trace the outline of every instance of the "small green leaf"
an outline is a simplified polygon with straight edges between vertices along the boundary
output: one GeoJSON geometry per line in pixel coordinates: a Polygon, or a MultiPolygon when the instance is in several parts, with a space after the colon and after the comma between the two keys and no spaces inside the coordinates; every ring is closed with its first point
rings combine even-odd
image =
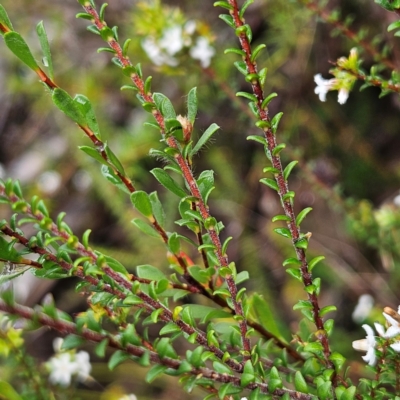
{"type": "Polygon", "coordinates": [[[265,85],[268,69],[265,67],[258,72],[261,87],[263,87],[265,85]]]}
{"type": "Polygon", "coordinates": [[[131,222],[144,233],[152,237],[159,238],[160,238],[160,236],[158,232],[155,229],[139,218],[134,218],[131,222]]]}
{"type": "Polygon", "coordinates": [[[286,144],[284,143],[282,143],[278,145],[273,149],[272,154],[274,156],[275,156],[279,155],[282,150],[286,148],[286,144]]]}
{"type": "Polygon", "coordinates": [[[300,266],[302,264],[301,261],[296,258],[289,258],[285,260],[282,265],[285,267],[288,265],[295,265],[300,266]]]}
{"type": "Polygon", "coordinates": [[[209,195],[215,187],[214,186],[214,171],[210,170],[206,170],[201,173],[199,177],[196,181],[200,192],[205,204],[207,204],[209,195]]]}
{"type": "Polygon", "coordinates": [[[251,58],[251,61],[254,62],[261,53],[261,51],[267,46],[264,44],[260,44],[253,50],[251,58]]]}
{"type": "Polygon", "coordinates": [[[290,217],[289,217],[285,215],[277,215],[272,218],[272,222],[281,221],[289,221],[291,220],[290,217]]]}
{"type": "Polygon", "coordinates": [[[340,400],[352,400],[355,398],[356,392],[356,386],[351,386],[345,390],[340,397],[340,400]]]}
{"type": "Polygon", "coordinates": [[[236,27],[232,16],[227,14],[222,14],[218,17],[226,23],[232,28],[235,29],[236,27]]]}
{"type": "Polygon", "coordinates": [[[303,237],[303,238],[298,239],[295,244],[295,247],[300,248],[305,250],[309,247],[308,246],[309,243],[307,238],[303,237]]]}
{"type": "Polygon", "coordinates": [[[319,313],[319,316],[322,317],[327,314],[327,313],[332,312],[337,310],[336,306],[332,305],[330,306],[326,306],[321,309],[319,313]]]}
{"type": "Polygon", "coordinates": [[[224,54],[233,53],[237,54],[243,57],[244,56],[246,55],[244,51],[237,48],[229,48],[225,50],[224,49],[224,54]]]}
{"type": "Polygon", "coordinates": [[[76,16],[76,18],[79,18],[91,21],[92,22],[94,22],[94,18],[91,14],[87,13],[77,13],[76,16]]]}
{"type": "Polygon", "coordinates": [[[121,350],[117,350],[110,358],[108,362],[108,367],[111,371],[117,366],[129,358],[129,355],[125,352],[121,350]]]}
{"type": "Polygon", "coordinates": [[[312,212],[312,207],[308,207],[304,209],[297,215],[296,220],[296,225],[299,227],[304,219],[311,210],[312,212]]]}
{"type": "Polygon", "coordinates": [[[121,175],[125,175],[125,172],[122,164],[119,160],[118,158],[108,145],[109,144],[105,144],[104,149],[106,153],[109,160],[112,164],[118,171],[121,175]]]}
{"type": "Polygon", "coordinates": [[[167,367],[163,365],[155,365],[147,372],[146,377],[146,382],[150,383],[154,381],[157,377],[161,375],[166,371],[167,367]]]}
{"type": "Polygon", "coordinates": [[[214,8],[215,7],[219,6],[220,7],[225,8],[229,10],[233,10],[233,6],[228,3],[225,1],[217,1],[213,3],[214,8]]]}
{"type": "Polygon", "coordinates": [[[251,360],[247,360],[245,364],[243,372],[241,377],[241,381],[240,383],[242,387],[246,387],[247,386],[255,381],[255,373],[254,368],[252,364],[251,360]]]}
{"type": "Polygon", "coordinates": [[[74,97],[74,101],[80,108],[81,112],[85,119],[87,124],[93,133],[95,134],[96,138],[100,139],[101,137],[100,131],[97,119],[92,105],[89,99],[83,95],[79,94],[74,97]]]}
{"type": "Polygon", "coordinates": [[[41,22],[39,22],[36,28],[37,33],[39,37],[40,44],[44,55],[44,60],[45,64],[48,68],[49,76],[52,80],[54,78],[53,71],[52,57],[51,54],[50,47],[46,31],[42,20],[41,22]]]}
{"type": "Polygon", "coordinates": [[[97,150],[91,147],[87,146],[78,146],[78,148],[94,159],[100,162],[101,164],[109,166],[109,165],[105,159],[99,154],[97,150]]]}
{"type": "Polygon", "coordinates": [[[116,272],[120,273],[123,275],[127,276],[128,274],[128,273],[125,267],[117,260],[109,256],[106,256],[105,254],[104,258],[110,268],[116,272]]]}
{"type": "Polygon", "coordinates": [[[400,30],[400,21],[396,21],[392,23],[388,26],[387,30],[388,32],[392,30],[397,29],[399,28],[400,30]]]}
{"type": "Polygon", "coordinates": [[[279,188],[278,185],[275,180],[268,178],[264,178],[260,179],[260,182],[279,192],[279,188]]]}
{"type": "Polygon", "coordinates": [[[97,346],[96,344],[95,350],[95,354],[100,358],[104,358],[107,349],[108,343],[108,339],[103,339],[97,346]]]}
{"type": "Polygon", "coordinates": [[[187,196],[187,193],[171,178],[169,174],[162,169],[160,168],[154,168],[154,169],[150,171],[155,178],[157,179],[160,184],[173,193],[179,197],[182,198],[187,196]]]}
{"type": "Polygon", "coordinates": [[[6,11],[2,5],[0,3],[0,22],[3,26],[4,25],[12,31],[14,30],[11,22],[6,11]]]}
{"type": "Polygon", "coordinates": [[[18,252],[14,249],[13,244],[14,246],[15,242],[10,242],[6,241],[2,235],[0,235],[0,259],[10,261],[16,264],[17,264],[21,257],[18,252]]]}
{"type": "Polygon", "coordinates": [[[317,387],[317,393],[318,397],[322,400],[328,400],[332,398],[333,398],[332,387],[332,382],[330,381],[328,381],[323,383],[317,387]]]}
{"type": "Polygon", "coordinates": [[[163,273],[157,268],[151,265],[145,264],[146,265],[141,265],[137,266],[137,273],[138,277],[150,280],[158,281],[162,280],[167,278],[166,277],[164,273],[163,273]]]}
{"type": "Polygon", "coordinates": [[[323,256],[319,256],[314,258],[310,261],[309,262],[308,264],[309,268],[310,273],[314,267],[321,261],[325,259],[325,257],[323,256]]]}
{"type": "Polygon", "coordinates": [[[88,126],[79,106],[71,97],[67,92],[59,88],[55,88],[52,93],[52,98],[55,105],[64,113],[75,122],[81,126],[86,127],[88,126]]]}
{"type": "Polygon", "coordinates": [[[202,135],[199,139],[194,147],[190,153],[191,157],[192,156],[198,153],[203,146],[209,141],[214,133],[220,128],[217,124],[213,123],[207,129],[202,135]]]}
{"type": "Polygon", "coordinates": [[[173,254],[178,254],[180,250],[180,241],[177,233],[175,232],[171,234],[168,240],[168,246],[170,250],[173,254]]]}
{"type": "Polygon", "coordinates": [[[170,100],[164,95],[160,93],[153,93],[153,99],[157,107],[157,108],[165,118],[172,119],[176,119],[176,113],[172,104],[170,100]]]}
{"type": "Polygon", "coordinates": [[[255,141],[265,146],[266,144],[266,139],[263,137],[255,135],[249,135],[251,136],[247,136],[246,140],[250,140],[255,141]]]}
{"type": "Polygon", "coordinates": [[[233,63],[235,64],[234,65],[239,71],[239,72],[246,76],[248,74],[247,67],[246,63],[243,61],[237,61],[233,63]]]}
{"type": "Polygon", "coordinates": [[[101,168],[101,172],[104,177],[110,182],[120,189],[121,190],[130,195],[130,192],[124,184],[119,176],[114,172],[113,168],[112,168],[107,165],[103,165],[101,168]]]}
{"type": "Polygon", "coordinates": [[[278,234],[286,238],[292,239],[290,238],[292,238],[290,230],[287,228],[274,228],[274,231],[278,234]]]}
{"type": "Polygon", "coordinates": [[[276,133],[280,120],[283,115],[283,112],[280,112],[274,116],[271,121],[271,128],[274,134],[276,133]]]}
{"type": "Polygon", "coordinates": [[[302,280],[301,271],[297,268],[288,268],[286,271],[287,273],[293,277],[301,282],[302,280]]]}
{"type": "Polygon", "coordinates": [[[283,172],[284,178],[287,181],[291,172],[295,166],[298,162],[299,161],[292,161],[286,166],[283,172]]]}
{"type": "Polygon", "coordinates": [[[123,301],[123,304],[129,306],[141,304],[143,304],[144,301],[139,297],[136,295],[130,294],[132,295],[128,295],[123,301]]]}
{"type": "Polygon", "coordinates": [[[300,371],[296,371],[294,380],[295,388],[296,390],[300,392],[307,393],[309,392],[309,389],[307,384],[303,376],[300,371]]]}
{"type": "Polygon", "coordinates": [[[261,107],[264,109],[267,107],[272,99],[278,96],[278,94],[274,92],[275,93],[272,93],[266,97],[262,103],[261,107]]]}
{"type": "Polygon", "coordinates": [[[61,347],[62,350],[66,350],[75,349],[83,344],[85,341],[86,340],[81,337],[73,334],[71,334],[64,338],[61,347]]]}
{"type": "Polygon", "coordinates": [[[193,126],[197,113],[198,104],[197,95],[197,88],[195,87],[189,91],[187,99],[187,111],[188,109],[187,117],[190,122],[193,126]]]}
{"type": "Polygon", "coordinates": [[[4,39],[7,46],[16,56],[30,68],[35,71],[37,71],[40,69],[31,52],[27,44],[20,34],[14,31],[4,33],[4,39]]]}
{"type": "Polygon", "coordinates": [[[162,204],[159,199],[158,196],[157,192],[151,192],[149,196],[150,201],[152,206],[153,214],[160,226],[163,227],[165,226],[166,218],[165,212],[163,208],[162,204]]]}
{"type": "Polygon", "coordinates": [[[246,10],[254,1],[255,0],[246,0],[243,5],[241,9],[240,10],[239,15],[242,20],[244,14],[246,10]]]}
{"type": "Polygon", "coordinates": [[[135,191],[135,192],[131,194],[130,198],[132,203],[137,210],[147,218],[151,218],[153,214],[152,213],[152,207],[151,202],[149,196],[146,192],[142,191],[135,191]]]}
{"type": "Polygon", "coordinates": [[[257,100],[256,96],[255,95],[251,93],[245,92],[239,91],[241,92],[237,92],[236,95],[238,97],[243,97],[248,99],[253,102],[256,102],[257,100]]]}

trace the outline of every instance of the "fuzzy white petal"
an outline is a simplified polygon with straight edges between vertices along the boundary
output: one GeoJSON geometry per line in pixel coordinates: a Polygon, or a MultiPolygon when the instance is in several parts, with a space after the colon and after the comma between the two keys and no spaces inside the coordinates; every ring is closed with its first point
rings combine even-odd
{"type": "Polygon", "coordinates": [[[345,88],[341,88],[338,93],[338,103],[341,104],[345,104],[349,96],[349,91],[346,89],[345,88]]]}
{"type": "Polygon", "coordinates": [[[384,326],[379,323],[374,323],[375,327],[376,330],[379,335],[379,336],[384,337],[385,337],[386,334],[384,326]]]}
{"type": "Polygon", "coordinates": [[[400,342],[396,342],[392,344],[391,343],[390,347],[397,352],[400,352],[400,342]]]}
{"type": "Polygon", "coordinates": [[[79,351],[75,356],[75,361],[77,364],[77,369],[76,371],[78,375],[78,379],[82,382],[86,380],[90,375],[90,374],[92,367],[90,363],[90,359],[89,355],[90,354],[85,351],[79,351]]]}

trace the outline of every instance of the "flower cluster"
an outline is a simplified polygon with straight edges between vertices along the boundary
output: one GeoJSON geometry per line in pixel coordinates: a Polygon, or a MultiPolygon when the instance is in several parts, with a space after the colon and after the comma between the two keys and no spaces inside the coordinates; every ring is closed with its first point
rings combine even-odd
{"type": "Polygon", "coordinates": [[[211,59],[215,53],[215,49],[211,46],[209,38],[205,36],[201,36],[197,35],[196,21],[190,20],[183,25],[177,24],[167,27],[163,30],[161,35],[158,39],[153,36],[146,37],[142,42],[142,46],[148,56],[154,64],[158,66],[166,65],[174,67],[180,63],[177,57],[178,53],[185,49],[193,59],[198,60],[203,68],[207,68],[211,64],[211,59]]]}
{"type": "MultiPolygon", "coordinates": [[[[389,346],[391,348],[398,353],[400,352],[400,305],[397,312],[389,307],[385,307],[383,314],[386,320],[386,329],[382,324],[378,323],[374,324],[376,331],[381,338],[386,339],[389,346]]],[[[377,362],[377,358],[376,351],[379,343],[376,339],[373,328],[366,324],[361,327],[366,331],[367,335],[365,339],[358,340],[353,342],[352,345],[355,350],[362,351],[367,351],[366,355],[362,357],[364,361],[368,363],[370,366],[374,366],[377,362]]]]}
{"type": "Polygon", "coordinates": [[[91,368],[92,368],[89,359],[89,354],[85,351],[76,352],[74,351],[62,351],[61,348],[63,340],[64,339],[58,338],[53,341],[53,346],[56,353],[46,364],[46,366],[50,373],[49,380],[52,384],[58,384],[67,388],[71,383],[72,377],[76,377],[77,381],[83,382],[90,376],[91,368]]]}
{"type": "Polygon", "coordinates": [[[352,89],[357,79],[356,75],[347,71],[357,72],[358,58],[357,50],[354,47],[350,52],[349,58],[342,57],[337,61],[338,66],[329,72],[336,77],[328,80],[322,78],[322,74],[317,74],[314,76],[314,80],[317,85],[314,91],[318,95],[320,100],[324,102],[326,101],[326,96],[329,91],[336,90],[338,91],[338,100],[339,104],[344,104],[348,99],[350,90],[352,89]]]}

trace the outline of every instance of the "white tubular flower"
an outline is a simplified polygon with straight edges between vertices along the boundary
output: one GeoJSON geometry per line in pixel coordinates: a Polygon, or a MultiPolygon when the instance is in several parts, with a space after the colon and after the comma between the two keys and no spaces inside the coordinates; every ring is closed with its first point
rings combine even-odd
{"type": "Polygon", "coordinates": [[[49,379],[52,384],[58,384],[62,386],[67,387],[70,385],[72,376],[76,371],[78,367],[77,363],[71,359],[71,353],[61,353],[56,356],[52,357],[47,364],[48,369],[50,370],[50,374],[49,379]]]}
{"type": "Polygon", "coordinates": [[[365,324],[361,327],[363,327],[367,334],[366,339],[359,340],[353,341],[352,345],[355,350],[361,351],[365,351],[368,353],[362,357],[364,361],[368,363],[370,366],[374,366],[377,360],[375,352],[376,341],[373,329],[369,325],[365,324]]]}
{"type": "Polygon", "coordinates": [[[211,62],[211,58],[215,55],[215,50],[210,44],[208,39],[204,36],[197,38],[195,45],[190,50],[190,56],[194,59],[199,60],[202,68],[207,68],[211,62]]]}
{"type": "Polygon", "coordinates": [[[168,28],[163,31],[163,36],[158,42],[159,46],[166,51],[168,55],[172,56],[179,52],[184,46],[184,41],[182,33],[182,27],[176,24],[175,26],[168,28]]]}
{"type": "Polygon", "coordinates": [[[90,363],[89,355],[90,354],[85,351],[79,351],[75,356],[75,361],[77,365],[76,371],[77,375],[77,379],[82,382],[84,382],[90,375],[90,374],[92,367],[90,363]]]}
{"type": "Polygon", "coordinates": [[[345,104],[349,96],[349,90],[345,88],[341,88],[338,93],[338,103],[341,104],[345,104]]]}
{"type": "Polygon", "coordinates": [[[328,91],[338,90],[338,104],[344,104],[347,100],[349,96],[349,88],[344,84],[342,80],[334,78],[327,80],[323,78],[321,74],[314,75],[314,80],[317,85],[314,91],[319,97],[320,101],[325,102],[328,91]]]}
{"type": "Polygon", "coordinates": [[[317,86],[314,91],[319,97],[320,101],[325,102],[326,100],[326,95],[328,91],[332,90],[334,85],[337,81],[335,79],[325,80],[322,76],[321,74],[318,74],[314,76],[314,81],[317,85],[317,86]]]}

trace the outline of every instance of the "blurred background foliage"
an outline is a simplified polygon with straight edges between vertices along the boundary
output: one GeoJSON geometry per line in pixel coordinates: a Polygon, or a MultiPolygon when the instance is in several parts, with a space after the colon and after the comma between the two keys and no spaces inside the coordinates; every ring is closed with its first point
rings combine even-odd
{"type": "MultiPolygon", "coordinates": [[[[399,303],[400,263],[400,149],[399,97],[395,93],[378,99],[379,90],[371,88],[359,93],[359,83],[344,106],[337,104],[335,92],[323,104],[315,94],[313,76],[319,72],[326,78],[332,61],[347,55],[355,43],[335,33],[332,26],[320,20],[300,1],[258,0],[248,9],[246,20],[253,28],[253,44],[267,43],[267,51],[259,58],[259,65],[268,67],[266,91],[280,94],[271,104],[270,113],[284,112],[278,135],[279,141],[288,144],[282,156],[285,163],[298,158],[300,167],[291,175],[290,188],[296,191],[296,210],[311,206],[314,210],[302,226],[313,234],[309,249],[310,256],[324,254],[327,260],[314,272],[323,279],[320,305],[336,304],[338,308],[333,344],[358,366],[362,364],[359,354],[352,353],[351,341],[365,335],[360,327],[362,321],[353,321],[351,316],[360,295],[371,294],[376,306],[367,319],[373,322],[384,306],[397,307],[399,303]]],[[[275,317],[294,332],[298,330],[299,315],[292,311],[292,305],[305,294],[301,286],[286,274],[280,263],[294,251],[273,231],[272,216],[281,212],[277,195],[258,182],[268,163],[259,144],[247,141],[245,136],[258,133],[245,102],[235,98],[235,91],[249,89],[243,78],[233,65],[238,56],[223,54],[224,48],[238,46],[231,30],[217,17],[222,11],[213,8],[212,1],[163,1],[154,12],[157,2],[113,0],[105,12],[110,26],[118,25],[120,37],[133,39],[129,54],[133,63],[141,62],[144,76],[153,75],[153,90],[164,93],[172,100],[177,111],[184,115],[185,96],[193,86],[198,86],[199,112],[194,131],[198,135],[214,122],[221,127],[212,146],[195,159],[196,175],[205,169],[215,170],[216,188],[210,199],[211,213],[224,223],[223,238],[234,236],[229,248],[230,260],[235,261],[239,270],[248,269],[251,277],[247,289],[262,293],[275,311],[275,317]],[[151,63],[140,43],[147,34],[160,31],[172,15],[182,21],[196,20],[218,51],[206,69],[186,54],[181,54],[177,67],[158,67],[151,63]]],[[[56,109],[34,74],[18,61],[0,42],[0,161],[2,176],[21,180],[27,199],[37,192],[45,199],[53,215],[66,210],[66,221],[78,236],[90,227],[92,245],[115,257],[131,269],[140,264],[151,264],[168,272],[164,246],[134,229],[130,222],[135,215],[128,198],[103,179],[98,165],[78,150],[77,146],[89,143],[75,125],[56,109]]],[[[85,21],[75,19],[75,14],[81,11],[77,2],[34,0],[4,0],[3,4],[18,31],[25,37],[39,60],[40,50],[35,31],[36,23],[43,19],[51,42],[56,82],[71,94],[82,93],[90,98],[95,107],[102,131],[139,189],[159,192],[166,205],[170,231],[177,229],[177,199],[164,192],[148,171],[160,165],[160,161],[148,155],[150,148],[162,148],[158,131],[142,125],[149,117],[140,106],[133,91],[120,91],[120,86],[130,83],[111,62],[109,53],[95,53],[102,44],[100,38],[87,31],[85,21]]],[[[159,379],[150,387],[143,382],[145,370],[128,362],[109,374],[106,364],[93,356],[93,376],[97,382],[92,388],[81,386],[73,398],[98,399],[97,390],[107,390],[104,399],[113,399],[120,390],[136,393],[139,399],[187,399],[170,377],[159,379]]],[[[326,10],[339,9],[343,18],[354,16],[351,30],[365,29],[366,40],[383,40],[390,60],[400,68],[400,39],[385,31],[395,16],[380,8],[371,0],[330,0],[326,10]]],[[[73,292],[74,280],[27,282],[29,273],[14,284],[21,302],[32,305],[51,291],[60,309],[76,314],[85,307],[84,300],[73,292]]],[[[51,355],[54,333],[39,331],[26,337],[29,353],[43,361],[51,355]]],[[[364,69],[368,70],[375,61],[359,47],[364,69]]],[[[8,210],[1,207],[1,218],[8,217],[8,210]]],[[[13,371],[4,367],[11,379],[13,371]]],[[[199,254],[190,254],[195,261],[199,254]]]]}

